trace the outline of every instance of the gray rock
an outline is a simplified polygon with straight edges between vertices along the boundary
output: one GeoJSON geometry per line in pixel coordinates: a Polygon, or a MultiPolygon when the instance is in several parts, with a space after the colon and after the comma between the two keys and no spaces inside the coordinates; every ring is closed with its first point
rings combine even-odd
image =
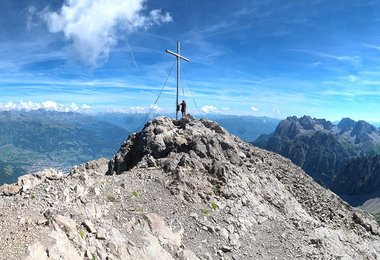
{"type": "Polygon", "coordinates": [[[96,233],[96,230],[94,225],[91,221],[87,220],[86,220],[82,222],[82,225],[86,228],[88,232],[92,233],[96,233]]]}
{"type": "Polygon", "coordinates": [[[221,250],[226,253],[229,252],[230,252],[234,249],[232,247],[225,245],[221,247],[221,250]]]}
{"type": "Polygon", "coordinates": [[[37,177],[43,180],[47,179],[50,180],[59,180],[63,178],[63,173],[61,171],[51,168],[47,169],[45,169],[41,171],[34,174],[37,177]]]}
{"type": "Polygon", "coordinates": [[[41,183],[20,196],[0,197],[0,217],[0,245],[1,257],[5,259],[24,259],[24,253],[30,245],[28,258],[47,259],[47,252],[57,259],[93,258],[102,259],[259,259],[380,259],[380,244],[379,229],[374,219],[359,210],[350,207],[336,196],[316,183],[299,168],[283,157],[251,146],[205,119],[199,121],[190,117],[186,129],[178,128],[175,121],[163,117],[148,122],[141,132],[131,135],[109,163],[111,176],[91,172],[91,167],[84,168],[58,181],[43,181],[47,174],[40,174],[41,183]]]}
{"type": "Polygon", "coordinates": [[[4,195],[8,196],[12,196],[18,194],[20,191],[20,186],[13,184],[9,185],[3,185],[3,190],[2,190],[4,195]]]}
{"type": "Polygon", "coordinates": [[[27,174],[18,178],[18,186],[21,187],[22,191],[25,191],[30,190],[39,185],[42,183],[41,179],[35,177],[35,176],[31,174],[27,174]]]}

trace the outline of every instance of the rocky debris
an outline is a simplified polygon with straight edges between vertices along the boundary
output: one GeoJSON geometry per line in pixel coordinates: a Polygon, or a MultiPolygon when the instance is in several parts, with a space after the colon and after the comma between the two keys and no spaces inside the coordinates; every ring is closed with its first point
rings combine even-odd
{"type": "Polygon", "coordinates": [[[56,259],[79,260],[83,259],[77,252],[73,245],[71,244],[69,238],[62,232],[54,231],[49,234],[48,240],[44,243],[38,242],[28,247],[26,255],[24,257],[25,260],[34,260],[41,259],[39,260],[56,259]]]}
{"type": "Polygon", "coordinates": [[[40,184],[42,183],[42,182],[41,178],[39,178],[32,174],[25,174],[27,175],[20,176],[18,179],[18,186],[21,187],[22,191],[26,191],[34,188],[40,184]]]}
{"type": "Polygon", "coordinates": [[[3,194],[8,196],[10,195],[14,195],[20,192],[25,192],[34,188],[39,185],[46,180],[59,180],[63,178],[63,173],[60,171],[55,169],[49,168],[51,169],[45,169],[39,172],[37,172],[33,174],[27,174],[19,177],[18,180],[17,184],[5,185],[3,185],[3,194]]]}
{"type": "Polygon", "coordinates": [[[47,178],[38,185],[11,196],[0,196],[0,249],[1,259],[235,259],[378,259],[380,250],[379,228],[373,218],[341,201],[336,195],[318,185],[299,168],[283,157],[251,146],[228,133],[215,123],[204,119],[199,121],[190,117],[186,129],[180,129],[169,118],[161,117],[148,123],[141,132],[131,136],[122,146],[109,165],[108,175],[101,175],[97,167],[76,167],[75,173],[52,180],[47,178]]]}
{"type": "Polygon", "coordinates": [[[108,167],[109,159],[105,158],[101,158],[99,159],[90,161],[86,163],[82,164],[78,166],[73,166],[70,172],[70,175],[92,174],[94,174],[92,173],[103,175],[108,171],[108,167]]]}

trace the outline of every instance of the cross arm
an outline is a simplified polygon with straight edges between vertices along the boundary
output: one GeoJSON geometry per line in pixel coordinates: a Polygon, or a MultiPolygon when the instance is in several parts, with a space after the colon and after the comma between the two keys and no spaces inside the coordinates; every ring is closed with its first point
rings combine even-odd
{"type": "Polygon", "coordinates": [[[189,59],[176,53],[169,50],[166,50],[166,52],[175,56],[188,62],[189,62],[189,59]]]}

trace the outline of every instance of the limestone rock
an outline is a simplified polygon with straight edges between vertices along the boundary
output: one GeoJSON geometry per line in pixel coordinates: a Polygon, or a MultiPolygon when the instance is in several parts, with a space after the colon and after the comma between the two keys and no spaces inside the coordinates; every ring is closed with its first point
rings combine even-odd
{"type": "Polygon", "coordinates": [[[160,117],[147,123],[142,131],[130,136],[108,164],[106,159],[99,163],[91,162],[75,168],[70,175],[60,175],[58,171],[50,170],[34,175],[42,183],[34,185],[32,176],[21,177],[20,184],[11,186],[19,190],[24,184],[27,191],[15,196],[0,196],[0,236],[1,259],[233,259],[380,259],[380,244],[379,227],[370,215],[351,207],[330,191],[317,184],[300,169],[282,156],[256,148],[231,135],[215,123],[206,119],[197,120],[189,115],[186,129],[181,128],[176,121],[165,117],[160,117]],[[105,165],[109,166],[108,175],[104,175],[105,165]]]}
{"type": "Polygon", "coordinates": [[[47,169],[45,169],[39,172],[38,172],[34,174],[39,178],[43,180],[47,179],[50,180],[58,180],[63,178],[63,173],[61,171],[51,168],[47,169]]]}
{"type": "Polygon", "coordinates": [[[105,158],[101,158],[99,159],[90,161],[86,163],[82,164],[78,166],[75,166],[71,169],[70,174],[71,175],[77,176],[84,173],[99,175],[103,175],[108,171],[108,167],[109,159],[105,158]]]}
{"type": "Polygon", "coordinates": [[[18,186],[21,187],[22,191],[25,191],[33,189],[33,188],[42,183],[41,179],[37,178],[34,175],[30,174],[26,174],[28,175],[24,175],[18,178],[18,186]]]}
{"type": "Polygon", "coordinates": [[[64,233],[57,231],[53,231],[47,241],[48,242],[42,243],[44,242],[38,242],[28,247],[27,253],[23,259],[28,260],[60,259],[65,260],[82,260],[83,258],[79,255],[74,247],[64,233]]]}
{"type": "Polygon", "coordinates": [[[20,191],[20,186],[13,184],[9,185],[3,185],[3,194],[7,196],[12,196],[18,194],[20,191]]]}

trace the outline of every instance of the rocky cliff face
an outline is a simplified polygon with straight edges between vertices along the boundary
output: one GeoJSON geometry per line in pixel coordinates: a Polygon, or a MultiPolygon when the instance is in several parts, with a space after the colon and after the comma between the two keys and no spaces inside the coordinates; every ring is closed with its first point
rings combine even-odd
{"type": "Polygon", "coordinates": [[[331,186],[331,189],[335,192],[339,194],[347,201],[357,205],[357,206],[363,204],[367,199],[378,197],[380,194],[379,188],[380,186],[380,154],[375,156],[371,157],[366,156],[360,157],[350,160],[348,164],[343,168],[341,172],[334,181],[331,186]]]}
{"type": "MultiPolygon", "coordinates": [[[[280,154],[290,159],[306,171],[311,176],[316,180],[327,186],[328,186],[346,163],[352,154],[340,141],[337,135],[338,129],[330,122],[323,119],[315,119],[305,116],[301,118],[290,117],[280,123],[273,134],[265,141],[261,140],[256,144],[263,148],[280,154]]],[[[341,122],[342,129],[348,130],[347,123],[341,122]]]]}
{"type": "MultiPolygon", "coordinates": [[[[347,187],[354,184],[352,182],[344,183],[344,181],[349,181],[350,177],[344,178],[343,175],[350,175],[349,169],[353,167],[348,165],[354,164],[365,168],[359,170],[365,172],[369,166],[363,156],[372,156],[380,152],[380,133],[378,129],[364,121],[360,121],[356,122],[348,118],[343,118],[338,125],[334,125],[330,122],[323,119],[317,119],[306,116],[301,118],[290,117],[280,123],[273,134],[269,136],[260,138],[255,144],[263,148],[280,154],[290,159],[296,164],[306,171],[312,177],[329,188],[339,174],[339,180],[335,181],[341,183],[342,187],[347,187]],[[350,161],[357,157],[361,157],[355,161],[350,161]],[[362,159],[361,163],[357,162],[362,159]]],[[[350,193],[350,190],[334,189],[341,195],[350,193]]],[[[360,191],[360,186],[353,188],[357,190],[356,195],[362,195],[366,193],[366,190],[360,191]]],[[[355,198],[349,201],[358,204],[355,198]]],[[[371,178],[371,174],[367,176],[371,178]]]]}
{"type": "Polygon", "coordinates": [[[142,131],[130,136],[110,162],[106,160],[95,161],[74,168],[69,176],[64,176],[53,170],[25,176],[15,185],[1,187],[0,205],[3,209],[0,216],[1,258],[6,259],[261,259],[378,259],[380,255],[380,229],[371,216],[346,204],[334,194],[317,184],[298,167],[282,156],[256,148],[231,135],[214,122],[203,119],[199,121],[190,117],[186,129],[178,128],[170,118],[160,117],[146,124],[142,131]]]}

